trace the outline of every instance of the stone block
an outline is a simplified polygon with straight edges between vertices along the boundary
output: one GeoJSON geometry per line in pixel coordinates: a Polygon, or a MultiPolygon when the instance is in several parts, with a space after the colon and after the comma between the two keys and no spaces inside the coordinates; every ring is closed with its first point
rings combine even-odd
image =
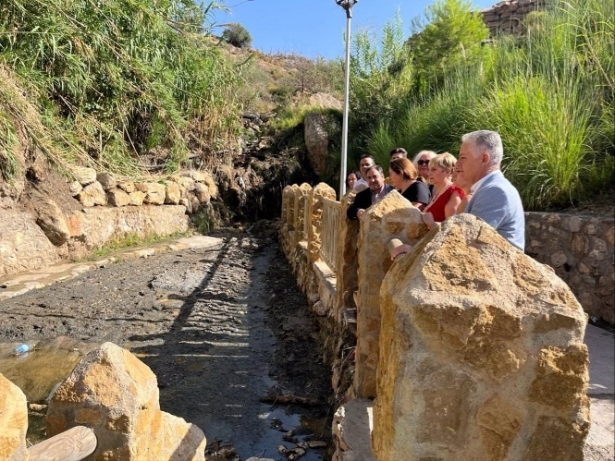
{"type": "Polygon", "coordinates": [[[17,386],[0,374],[0,459],[7,461],[21,461],[29,459],[26,444],[26,434],[28,427],[28,417],[26,396],[17,386]]]}
{"type": "Polygon", "coordinates": [[[165,195],[164,204],[170,204],[175,205],[179,204],[180,199],[182,195],[180,186],[176,183],[170,181],[165,184],[165,195]]]}
{"type": "Polygon", "coordinates": [[[146,194],[144,192],[137,190],[136,190],[130,193],[129,194],[130,201],[130,205],[139,206],[141,206],[144,202],[146,194]]]}
{"type": "Polygon", "coordinates": [[[82,186],[86,186],[96,181],[97,174],[95,169],[86,167],[76,167],[71,169],[71,173],[74,179],[79,182],[82,186]]]}
{"type": "Polygon", "coordinates": [[[82,191],[77,196],[81,204],[86,207],[92,207],[98,205],[103,206],[107,204],[107,200],[105,192],[102,186],[99,182],[95,181],[84,187],[82,191]]]}
{"type": "Polygon", "coordinates": [[[75,197],[76,196],[80,193],[83,188],[83,186],[78,182],[80,181],[72,181],[69,185],[69,191],[71,195],[71,196],[75,197]]]}
{"type": "Polygon", "coordinates": [[[490,227],[471,215],[461,214],[447,219],[439,229],[429,232],[410,253],[397,259],[383,280],[381,291],[381,320],[377,377],[377,396],[374,409],[373,451],[379,461],[443,459],[442,453],[453,453],[459,461],[525,459],[529,451],[537,459],[569,459],[549,456],[541,437],[548,437],[550,445],[567,446],[562,452],[578,453],[582,448],[587,429],[588,401],[586,397],[588,377],[587,352],[583,342],[587,316],[565,283],[543,265],[533,260],[511,245],[490,227]]]}
{"type": "Polygon", "coordinates": [[[386,195],[378,204],[367,209],[360,221],[360,228],[358,248],[358,259],[357,332],[357,356],[355,378],[355,391],[357,396],[363,398],[372,398],[376,396],[376,365],[378,361],[379,349],[380,313],[379,296],[382,280],[392,264],[386,245],[393,238],[399,238],[407,243],[416,244],[428,231],[422,220],[420,211],[403,198],[396,190],[386,195]]]}
{"type": "Polygon", "coordinates": [[[122,180],[117,182],[117,187],[129,194],[135,191],[136,190],[134,181],[124,180],[122,180]]]}
{"type": "Polygon", "coordinates": [[[108,190],[107,194],[107,198],[109,205],[117,207],[127,206],[127,205],[131,204],[131,196],[123,190],[118,188],[108,190]]]}
{"type": "Polygon", "coordinates": [[[200,204],[206,205],[210,203],[211,197],[210,191],[206,184],[199,183],[195,183],[194,195],[198,200],[200,204]]]}
{"type": "Polygon", "coordinates": [[[49,404],[47,422],[47,435],[52,436],[86,421],[97,437],[97,448],[90,458],[96,460],[135,461],[149,459],[204,460],[205,437],[199,428],[179,418],[162,412],[159,407],[156,377],[148,367],[129,352],[111,343],[105,343],[97,349],[87,354],[57,390],[49,404]]]}
{"type": "Polygon", "coordinates": [[[110,173],[104,172],[97,174],[96,179],[102,186],[105,191],[108,191],[115,188],[117,186],[117,182],[114,177],[110,173]]]}

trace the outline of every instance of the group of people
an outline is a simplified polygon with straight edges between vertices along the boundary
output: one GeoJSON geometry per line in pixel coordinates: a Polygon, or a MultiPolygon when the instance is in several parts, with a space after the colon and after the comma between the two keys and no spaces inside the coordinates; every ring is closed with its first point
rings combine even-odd
{"type": "MultiPolygon", "coordinates": [[[[396,148],[390,152],[389,176],[385,177],[383,170],[370,155],[363,155],[359,162],[360,172],[350,171],[347,176],[347,188],[357,193],[355,199],[347,211],[348,219],[360,219],[366,209],[377,203],[392,190],[396,190],[422,212],[425,224],[431,229],[452,215],[464,212],[470,213],[484,220],[512,244],[524,251],[525,243],[525,225],[523,207],[518,191],[504,176],[501,171],[503,147],[500,135],[495,131],[481,130],[463,135],[458,158],[447,152],[439,154],[425,150],[418,153],[412,162],[408,159],[406,149],[396,148]]],[[[410,250],[410,245],[399,244],[390,249],[392,259],[410,250]]]]}

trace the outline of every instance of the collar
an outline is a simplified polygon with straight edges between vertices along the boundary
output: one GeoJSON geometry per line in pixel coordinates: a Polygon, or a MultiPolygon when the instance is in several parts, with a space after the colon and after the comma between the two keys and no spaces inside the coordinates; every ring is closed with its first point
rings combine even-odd
{"type": "Polygon", "coordinates": [[[473,194],[485,183],[487,179],[493,176],[501,170],[497,170],[488,174],[476,182],[471,188],[470,192],[473,194]]]}

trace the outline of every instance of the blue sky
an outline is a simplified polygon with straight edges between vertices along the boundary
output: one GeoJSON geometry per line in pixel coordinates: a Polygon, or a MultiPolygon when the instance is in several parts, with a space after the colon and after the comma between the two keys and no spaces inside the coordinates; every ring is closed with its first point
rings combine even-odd
{"type": "MultiPolygon", "coordinates": [[[[346,12],[332,0],[227,0],[222,3],[231,9],[232,14],[215,12],[215,21],[217,25],[234,22],[242,24],[252,35],[252,47],[267,53],[296,53],[310,58],[323,57],[329,59],[345,56],[343,38],[346,27],[346,12]]],[[[400,11],[406,36],[410,36],[410,26],[412,18],[423,13],[426,7],[433,2],[429,0],[361,0],[353,7],[352,32],[356,32],[359,28],[366,29],[379,33],[386,22],[394,18],[397,10],[400,11]]],[[[498,0],[471,0],[474,7],[479,10],[491,7],[498,0]]],[[[215,27],[213,33],[220,36],[224,27],[215,27]]]]}

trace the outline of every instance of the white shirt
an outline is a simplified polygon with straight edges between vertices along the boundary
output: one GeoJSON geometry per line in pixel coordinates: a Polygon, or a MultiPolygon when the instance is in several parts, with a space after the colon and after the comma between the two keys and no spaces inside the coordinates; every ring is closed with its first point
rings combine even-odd
{"type": "Polygon", "coordinates": [[[495,171],[490,173],[485,176],[472,185],[470,191],[471,194],[474,194],[490,176],[494,175],[498,170],[495,171]]]}
{"type": "Polygon", "coordinates": [[[362,178],[359,178],[355,183],[352,190],[355,192],[359,192],[369,187],[367,182],[362,178]]]}

